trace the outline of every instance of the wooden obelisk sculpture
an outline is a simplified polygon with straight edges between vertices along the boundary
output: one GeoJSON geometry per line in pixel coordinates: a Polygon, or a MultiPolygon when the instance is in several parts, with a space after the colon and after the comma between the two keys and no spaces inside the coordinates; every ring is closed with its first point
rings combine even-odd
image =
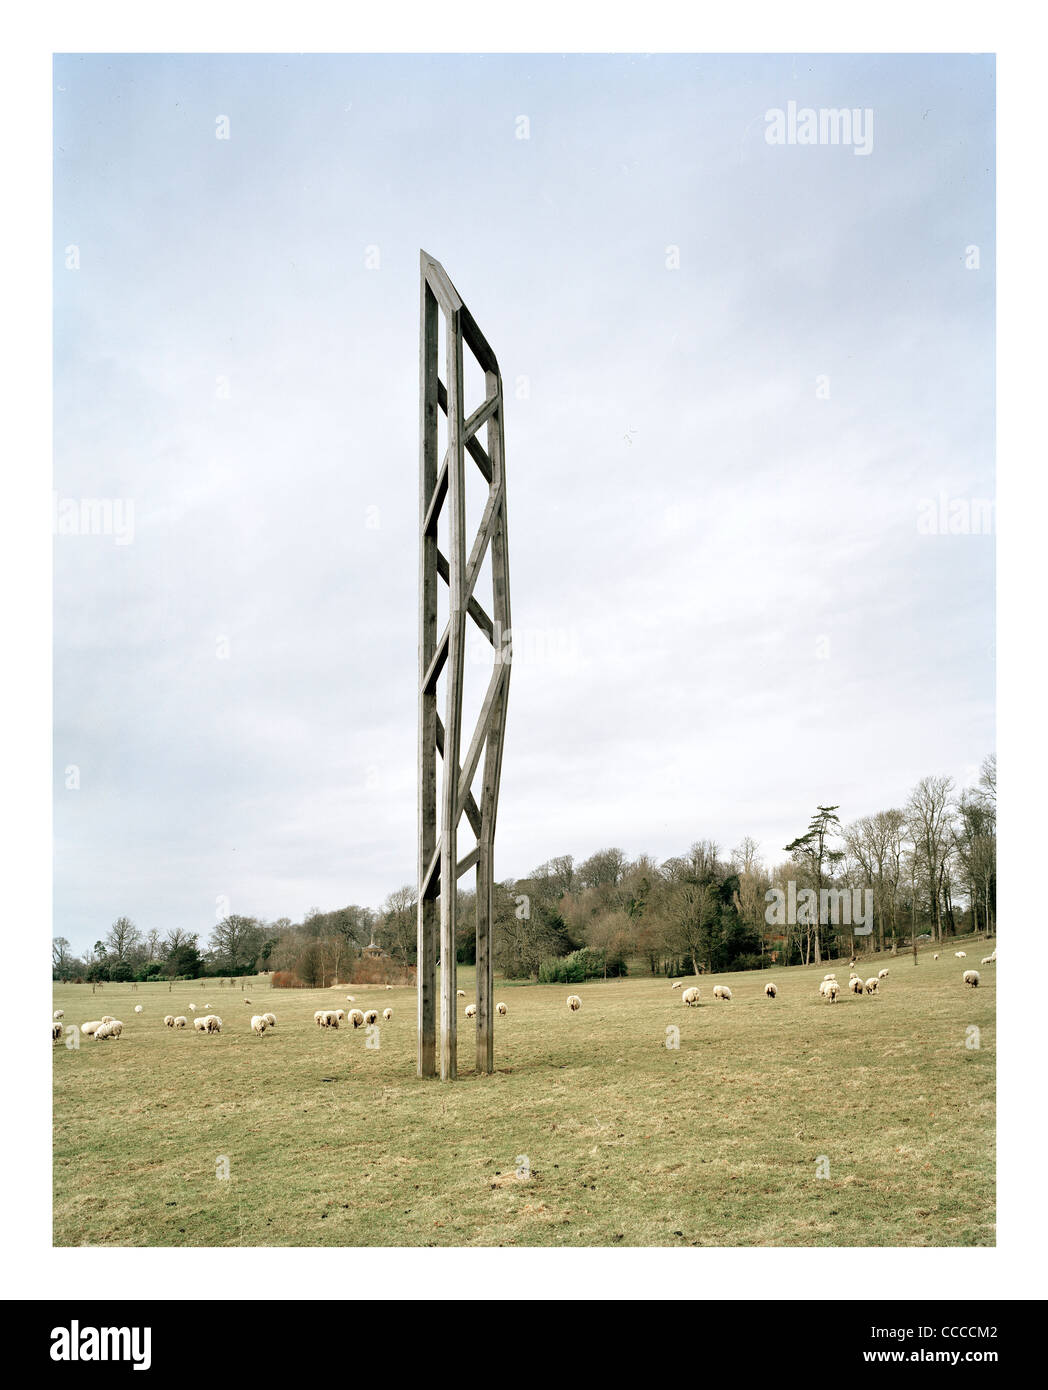
{"type": "Polygon", "coordinates": [[[493,1071],[493,988],[492,963],[493,851],[509,681],[511,651],[504,454],[502,381],[495,356],[441,265],[423,251],[421,255],[420,395],[419,758],[418,823],[418,1075],[437,1074],[437,958],[440,962],[440,1027],[439,1072],[442,1080],[455,1079],[457,1051],[457,880],[476,866],[476,1071],[493,1071]],[[462,723],[467,617],[476,625],[495,651],[493,669],[474,732],[463,754],[462,723]],[[465,455],[487,483],[487,499],[477,534],[467,553],[465,455]],[[472,353],[483,374],[485,397],[467,417],[464,412],[464,350],[472,353]],[[474,592],[489,549],[492,594],[489,599],[474,592]],[[459,858],[459,830],[464,814],[476,845],[459,858]],[[438,635],[439,582],[448,587],[447,624],[438,635]],[[440,319],[446,336],[445,381],[438,375],[440,319]],[[438,525],[446,508],[447,555],[438,546],[438,525]],[[439,458],[440,412],[446,417],[446,452],[439,458]],[[472,789],[483,753],[484,765],[478,804],[472,789]],[[438,707],[438,680],[446,675],[443,720],[438,707]],[[482,428],[486,429],[486,448],[479,439],[482,428]],[[438,807],[438,754],[441,774],[438,807]]]}

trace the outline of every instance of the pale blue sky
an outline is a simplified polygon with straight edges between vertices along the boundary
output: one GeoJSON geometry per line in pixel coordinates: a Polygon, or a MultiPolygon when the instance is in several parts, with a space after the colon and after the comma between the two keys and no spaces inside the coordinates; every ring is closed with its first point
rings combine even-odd
{"type": "Polygon", "coordinates": [[[219,897],[236,911],[297,918],[311,905],[372,904],[414,876],[418,247],[440,258],[499,355],[505,382],[511,581],[517,639],[496,858],[498,876],[521,875],[549,856],[612,844],[665,857],[708,835],[728,848],[752,833],[774,862],[818,802],[839,802],[845,819],[897,803],[924,773],[969,777],[993,745],[993,536],[921,534],[920,500],[993,498],[994,76],[990,57],[63,57],[55,61],[55,486],[59,497],[133,499],[134,537],[60,536],[55,545],[55,929],[84,949],[122,912],[145,928],[211,930],[219,897]],[[798,104],[873,109],[874,152],[766,144],[765,111],[798,104]],[[365,247],[379,247],[380,269],[365,269],[365,247]]]}

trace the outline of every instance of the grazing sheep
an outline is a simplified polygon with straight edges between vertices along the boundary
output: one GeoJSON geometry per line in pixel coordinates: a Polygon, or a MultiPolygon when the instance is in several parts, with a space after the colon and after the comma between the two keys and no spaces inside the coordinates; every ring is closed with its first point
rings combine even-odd
{"type": "Polygon", "coordinates": [[[848,987],[853,992],[861,996],[864,989],[864,983],[860,977],[855,976],[850,979],[848,987]]]}
{"type": "Polygon", "coordinates": [[[250,999],[245,998],[243,1002],[244,1002],[245,1005],[251,1005],[251,1003],[250,999]]]}
{"type": "Polygon", "coordinates": [[[198,1031],[205,1032],[207,1031],[207,1020],[204,1016],[199,1018],[194,1018],[193,1023],[194,1029],[198,1031]]]}
{"type": "Polygon", "coordinates": [[[984,965],[992,963],[994,959],[992,955],[982,958],[980,964],[984,965]]]}
{"type": "Polygon", "coordinates": [[[323,1026],[323,1022],[324,1010],[319,1009],[314,1012],[314,1021],[317,1026],[323,1026]]]}
{"type": "Polygon", "coordinates": [[[175,1016],[173,1023],[173,1027],[176,1029],[185,1029],[188,1025],[188,1019],[184,1016],[175,1016]]]}
{"type": "Polygon", "coordinates": [[[671,989],[678,989],[682,988],[682,981],[676,981],[671,984],[671,989]]]}
{"type": "Polygon", "coordinates": [[[883,979],[887,977],[889,973],[887,966],[878,971],[878,978],[883,979]]]}
{"type": "Polygon", "coordinates": [[[64,1011],[60,1009],[54,1012],[53,1017],[54,1020],[60,1020],[64,1018],[64,1011]]]}
{"type": "Polygon", "coordinates": [[[175,1025],[175,1017],[170,1015],[164,1016],[163,1022],[166,1027],[173,1028],[175,1025]]]}
{"type": "Polygon", "coordinates": [[[507,1013],[507,1005],[503,1002],[498,1002],[496,1005],[496,1013],[504,1017],[507,1013]]]}
{"type": "Polygon", "coordinates": [[[457,992],[457,997],[465,998],[465,991],[460,988],[457,992]]]}
{"type": "Polygon", "coordinates": [[[825,990],[825,996],[832,1003],[836,1003],[840,987],[837,981],[832,979],[824,982],[825,990]]]}
{"type": "Polygon", "coordinates": [[[829,973],[823,977],[824,982],[829,982],[831,981],[836,982],[836,973],[829,973]]]}
{"type": "Polygon", "coordinates": [[[365,1011],[363,1017],[365,1025],[371,1026],[377,1022],[378,1014],[377,1010],[372,1009],[365,1011]]]}
{"type": "Polygon", "coordinates": [[[346,996],[347,1002],[354,1003],[355,1001],[355,997],[353,996],[346,996]]]}
{"type": "Polygon", "coordinates": [[[121,1021],[114,1019],[110,1019],[95,1030],[94,1037],[98,1040],[120,1037],[124,1026],[121,1021]]]}
{"type": "Polygon", "coordinates": [[[966,952],[962,950],[963,951],[957,951],[954,953],[956,958],[961,959],[966,958],[966,952]]]}
{"type": "Polygon", "coordinates": [[[334,1011],[340,1023],[345,1021],[346,1013],[343,1009],[339,1009],[334,1011]]]}
{"type": "Polygon", "coordinates": [[[112,1016],[107,1015],[103,1015],[101,1021],[103,1024],[108,1023],[114,1021],[112,1016]]]}
{"type": "Polygon", "coordinates": [[[222,1028],[222,1019],[216,1015],[209,1015],[206,1021],[208,1025],[207,1031],[210,1033],[220,1033],[222,1028]]]}
{"type": "Polygon", "coordinates": [[[388,1022],[392,1020],[393,1014],[392,1008],[387,1007],[383,1011],[382,1017],[384,1021],[388,1022]]]}
{"type": "Polygon", "coordinates": [[[385,988],[386,988],[387,991],[391,991],[393,987],[392,985],[387,984],[385,988]]]}
{"type": "Polygon", "coordinates": [[[771,999],[775,999],[777,995],[777,986],[773,983],[770,982],[765,985],[764,990],[765,996],[771,999]]]}
{"type": "Polygon", "coordinates": [[[698,1006],[700,999],[700,989],[696,986],[692,986],[682,992],[682,1002],[688,1006],[698,1006]]]}
{"type": "Polygon", "coordinates": [[[868,996],[878,991],[879,982],[877,977],[871,977],[865,981],[865,990],[868,996]]]}
{"type": "Polygon", "coordinates": [[[465,1009],[465,1016],[467,1019],[471,1019],[475,1017],[477,1012],[476,1004],[468,1004],[465,1009]]]}
{"type": "Polygon", "coordinates": [[[352,1025],[355,1030],[364,1024],[364,1013],[358,1009],[352,1009],[348,1015],[348,1020],[352,1025]]]}
{"type": "Polygon", "coordinates": [[[102,1026],[102,1020],[94,1020],[82,1024],[80,1030],[82,1035],[92,1036],[98,1028],[102,1026]]]}
{"type": "Polygon", "coordinates": [[[729,987],[722,985],[718,985],[713,988],[713,998],[721,1000],[728,1001],[732,1001],[732,993],[729,987]]]}
{"type": "Polygon", "coordinates": [[[52,1024],[52,1038],[53,1042],[61,1038],[63,1031],[63,1026],[61,1022],[53,1021],[52,1024]]]}
{"type": "Polygon", "coordinates": [[[970,969],[963,972],[963,981],[966,986],[974,988],[978,987],[980,983],[980,975],[978,970],[970,969]]]}
{"type": "Polygon", "coordinates": [[[340,1025],[340,1021],[337,1011],[329,1011],[321,1011],[320,1024],[323,1027],[338,1029],[340,1025]]]}
{"type": "Polygon", "coordinates": [[[191,1002],[188,1006],[190,1012],[196,1012],[196,1005],[191,1002]]]}
{"type": "Polygon", "coordinates": [[[143,1006],[141,1005],[134,1006],[134,1011],[136,1014],[140,1014],[144,1012],[143,1006]]]}
{"type": "Polygon", "coordinates": [[[262,1036],[267,1029],[268,1025],[264,1017],[256,1015],[252,1016],[250,1025],[253,1032],[258,1036],[262,1036]]]}
{"type": "Polygon", "coordinates": [[[939,953],[935,953],[933,956],[933,961],[937,961],[939,958],[939,953]]]}
{"type": "Polygon", "coordinates": [[[268,1012],[262,1016],[265,1020],[269,1028],[271,1029],[275,1027],[277,1021],[275,1016],[272,1012],[268,1012]]]}
{"type": "Polygon", "coordinates": [[[578,1011],[582,1005],[581,997],[573,994],[568,996],[566,1003],[568,1008],[573,1012],[578,1011]]]}

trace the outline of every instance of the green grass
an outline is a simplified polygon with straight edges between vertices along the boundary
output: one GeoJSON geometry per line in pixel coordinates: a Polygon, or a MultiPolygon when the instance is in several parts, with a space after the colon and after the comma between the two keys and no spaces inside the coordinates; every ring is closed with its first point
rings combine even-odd
{"type": "MultiPolygon", "coordinates": [[[[567,986],[495,987],[510,1013],[497,1021],[495,1075],[473,1075],[472,1028],[459,1013],[459,1080],[451,1086],[415,1077],[415,990],[348,987],[324,991],[273,991],[256,979],[243,991],[208,984],[117,986],[55,986],[54,999],[69,1025],[111,1013],[127,1024],[120,1040],[54,1048],[54,1242],[58,1245],[366,1245],[950,1246],[994,1243],[994,966],[978,966],[989,945],[968,944],[968,959],[867,958],[864,975],[886,962],[891,972],[878,998],[845,996],[833,1006],[818,998],[817,983],[828,969],[847,979],[847,963],[704,978],[700,1008],[688,1010],[666,980],[644,977],[572,987],[584,1000],[578,1015],[566,1010],[567,986]],[[377,1050],[366,1049],[364,1031],[316,1029],[314,1008],[346,1006],[347,992],[364,1008],[393,1006],[377,1050]],[[226,1025],[220,1037],[166,1029],[162,1015],[188,1013],[188,1001],[213,1004],[226,1025]],[[279,1026],[260,1040],[249,1033],[250,1014],[273,1009],[279,1026]],[[962,986],[961,969],[975,965],[984,981],[976,992],[962,986]],[[731,984],[733,1002],[713,1003],[713,983],[731,984]],[[669,1024],[680,1026],[679,1051],[665,1046],[669,1024]],[[515,1177],[519,1154],[530,1160],[530,1180],[515,1177]],[[762,997],[769,977],[780,985],[776,1002],[762,997]],[[980,1048],[966,1048],[966,1029],[980,1029],[980,1048]],[[220,1155],[229,1159],[229,1179],[215,1177],[220,1155]],[[819,1158],[828,1159],[829,1177],[817,1176],[819,1158]]],[[[472,971],[460,970],[460,986],[472,992],[472,971]]]]}

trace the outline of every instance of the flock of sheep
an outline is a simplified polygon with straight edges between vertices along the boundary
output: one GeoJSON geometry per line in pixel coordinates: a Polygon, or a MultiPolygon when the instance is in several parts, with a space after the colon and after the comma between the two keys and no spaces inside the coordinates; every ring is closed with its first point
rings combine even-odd
{"type": "MultiPolygon", "coordinates": [[[[348,1022],[355,1029],[376,1024],[379,1016],[378,1009],[361,1010],[354,1007],[348,1011],[319,1009],[313,1015],[317,1027],[338,1029],[341,1023],[348,1022]]],[[[81,1024],[80,1032],[97,1040],[121,1037],[124,1022],[107,1015],[81,1024]]],[[[864,980],[855,972],[853,959],[847,990],[860,996],[878,994],[880,983],[889,976],[889,967],[882,967],[876,975],[864,980]]],[[[209,1012],[197,1017],[195,1004],[189,1003],[194,1030],[204,1033],[222,1033],[222,1018],[209,1012]]],[[[841,989],[834,972],[825,975],[818,988],[819,997],[835,1004],[841,989]]],[[[276,1026],[276,1015],[269,1012],[251,1017],[250,1030],[259,1037],[276,1026]]],[[[700,1005],[700,989],[696,984],[683,989],[683,981],[672,981],[671,989],[682,989],[682,1003],[690,1008],[700,1005]]],[[[52,1040],[57,1041],[62,1037],[64,1010],[58,1009],[53,1013],[52,1040]]],[[[163,1025],[173,1029],[186,1029],[189,1021],[186,1016],[165,1015],[163,1025]]],[[[978,988],[981,978],[978,969],[965,969],[962,977],[965,987],[978,988]]],[[[729,1002],[733,999],[732,989],[726,985],[714,985],[712,995],[715,1000],[729,1002]]],[[[582,1008],[582,1000],[577,994],[570,994],[566,1001],[569,1011],[576,1012],[582,1008]]],[[[763,994],[772,1001],[778,997],[779,988],[773,981],[764,985],[763,994]]],[[[472,1021],[478,1011],[475,1003],[465,1007],[465,1017],[472,1021]]],[[[508,1014],[507,1005],[500,1001],[494,1006],[499,1017],[508,1014]]],[[[385,1022],[393,1020],[393,1010],[387,1006],[380,1015],[385,1022]]],[[[982,958],[981,965],[996,963],[995,949],[989,956],[982,958]]],[[[966,959],[966,951],[954,952],[956,959],[966,959]]],[[[134,1013],[144,1013],[143,1005],[135,1005],[134,1013]]],[[[465,991],[458,989],[457,996],[464,999],[465,991]]],[[[347,1003],[354,1004],[354,996],[347,996],[347,1003]]],[[[937,952],[932,959],[940,959],[937,952]]]]}
{"type": "MultiPolygon", "coordinates": [[[[854,971],[855,960],[850,962],[851,973],[848,981],[847,990],[858,995],[872,995],[878,993],[880,984],[889,974],[889,967],[882,967],[876,975],[864,980],[854,971]]],[[[819,996],[832,1003],[836,1002],[841,989],[834,971],[825,975],[818,988],[819,996]]],[[[700,990],[698,986],[691,986],[683,990],[682,1001],[685,1005],[693,1007],[700,1005],[700,990]]],[[[731,1001],[733,997],[731,989],[724,985],[716,985],[711,992],[715,1000],[731,1001]]],[[[979,971],[970,969],[963,972],[963,984],[976,989],[980,983],[979,971]]],[[[764,985],[764,995],[773,1000],[778,997],[779,987],[773,981],[764,985]]],[[[985,965],[996,962],[996,948],[990,955],[983,958],[981,963],[985,965]]],[[[683,987],[683,981],[673,981],[670,987],[675,990],[683,987]]],[[[960,959],[966,958],[966,951],[956,951],[955,956],[960,959]]],[[[569,1006],[574,1008],[580,1006],[569,1001],[569,1006]]],[[[933,959],[938,961],[939,955],[935,954],[933,959]]]]}

